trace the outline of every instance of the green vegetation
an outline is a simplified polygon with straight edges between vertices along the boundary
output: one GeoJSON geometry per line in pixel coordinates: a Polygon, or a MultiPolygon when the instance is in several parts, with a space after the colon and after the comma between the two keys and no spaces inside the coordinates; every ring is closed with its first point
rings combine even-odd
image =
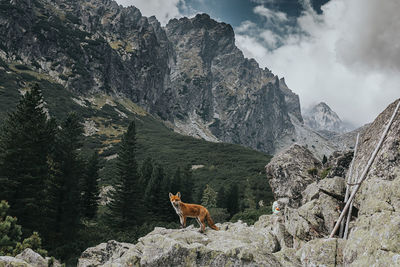
{"type": "Polygon", "coordinates": [[[329,167],[323,170],[322,171],[320,175],[321,180],[322,179],[326,178],[328,174],[331,169],[331,167],[329,167]]]}
{"type": "MultiPolygon", "coordinates": [[[[20,138],[21,146],[29,140],[47,140],[42,144],[32,145],[32,152],[26,153],[26,167],[19,168],[7,154],[19,149],[0,149],[0,166],[5,166],[5,158],[9,158],[9,172],[1,172],[0,185],[8,185],[0,190],[0,200],[5,198],[16,205],[11,214],[19,214],[24,237],[28,237],[37,230],[43,238],[43,245],[50,254],[72,265],[83,249],[111,239],[132,243],[158,226],[174,228],[179,226],[179,219],[168,200],[168,193],[181,191],[183,202],[201,203],[206,185],[219,192],[216,196],[216,206],[208,208],[215,222],[240,219],[249,222],[270,211],[254,203],[270,203],[273,197],[264,174],[264,167],[270,160],[271,156],[238,145],[208,142],[175,133],[161,122],[127,99],[114,99],[109,96],[99,95],[89,98],[77,97],[44,75],[22,67],[10,67],[0,60],[0,111],[0,125],[13,124],[18,131],[8,133],[9,138],[2,139],[0,146],[4,148],[5,140],[14,145],[11,134],[28,132],[33,134],[27,140],[20,138]],[[116,189],[124,176],[130,182],[135,181],[127,195],[137,194],[133,202],[140,198],[146,201],[141,209],[144,215],[139,219],[125,217],[125,222],[119,227],[110,224],[108,206],[96,206],[98,186],[113,185],[116,189]],[[46,113],[42,108],[27,112],[31,115],[20,115],[21,120],[11,122],[8,114],[15,111],[22,91],[29,97],[29,90],[36,82],[39,86],[45,102],[39,107],[45,107],[52,119],[48,121],[46,113]],[[38,177],[42,178],[32,179],[33,187],[29,186],[22,188],[29,193],[36,187],[38,193],[32,205],[39,213],[22,214],[23,207],[6,193],[29,177],[38,177]],[[82,121],[91,122],[96,130],[89,136],[82,138],[82,121]],[[42,125],[41,129],[23,130],[30,125],[26,118],[32,118],[33,114],[37,114],[35,125],[42,125]],[[135,138],[134,149],[127,149],[127,139],[135,138]],[[135,126],[135,134],[129,134],[128,126],[133,121],[135,126]],[[46,132],[47,138],[34,139],[36,133],[46,132]],[[32,156],[40,167],[30,170],[32,156]],[[144,194],[133,193],[139,187],[144,194]],[[98,159],[93,158],[94,151],[98,151],[98,159]],[[44,195],[43,188],[47,190],[44,195]]],[[[23,146],[24,152],[31,146],[23,146]]]]}
{"type": "Polygon", "coordinates": [[[37,232],[33,232],[33,234],[29,237],[20,242],[22,234],[21,226],[17,224],[17,218],[7,215],[10,208],[9,204],[3,199],[0,203],[0,256],[5,255],[14,256],[22,252],[25,248],[30,248],[34,250],[43,256],[47,256],[47,251],[41,248],[42,242],[37,232]]]}

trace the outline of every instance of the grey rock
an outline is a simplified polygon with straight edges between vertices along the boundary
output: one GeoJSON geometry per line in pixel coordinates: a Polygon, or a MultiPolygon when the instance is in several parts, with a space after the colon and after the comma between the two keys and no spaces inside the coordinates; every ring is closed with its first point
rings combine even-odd
{"type": "Polygon", "coordinates": [[[3,267],[34,267],[33,265],[29,264],[23,260],[22,259],[18,259],[14,257],[8,256],[0,256],[0,266],[3,267]]]}
{"type": "MultiPolygon", "coordinates": [[[[387,266],[398,266],[400,263],[400,232],[399,228],[400,222],[400,156],[400,146],[399,142],[400,124],[400,115],[398,112],[385,140],[374,161],[367,176],[355,198],[354,205],[359,209],[358,218],[353,218],[354,220],[351,225],[348,241],[344,250],[344,259],[346,264],[358,266],[366,265],[387,266]]],[[[359,149],[354,162],[355,170],[361,173],[364,169],[370,156],[375,148],[386,125],[391,117],[398,100],[386,108],[365,131],[361,136],[359,149]]]]}
{"type": "Polygon", "coordinates": [[[78,266],[152,266],[223,266],[227,265],[238,266],[281,266],[272,254],[278,250],[279,246],[277,241],[271,233],[262,227],[250,226],[237,221],[237,223],[226,223],[219,225],[220,231],[207,230],[205,234],[201,234],[192,226],[185,229],[173,230],[174,229],[156,228],[150,233],[144,237],[140,238],[138,243],[134,245],[121,244],[114,241],[111,250],[109,243],[104,243],[94,248],[90,248],[84,252],[79,260],[78,266]]]}
{"type": "Polygon", "coordinates": [[[318,175],[313,172],[320,168],[321,164],[311,153],[311,152],[304,147],[297,145],[293,145],[289,149],[274,157],[266,167],[266,171],[269,182],[275,198],[278,200],[284,198],[288,199],[288,205],[292,207],[299,207],[301,204],[301,199],[302,197],[301,192],[310,184],[318,180],[318,175]]]}
{"type": "Polygon", "coordinates": [[[302,204],[304,204],[310,201],[318,198],[320,190],[317,184],[317,182],[312,182],[314,183],[309,184],[303,192],[302,190],[302,204]]]}
{"type": "Polygon", "coordinates": [[[89,248],[84,251],[78,261],[78,266],[101,266],[99,265],[106,266],[110,266],[111,263],[115,264],[118,266],[124,266],[125,262],[121,258],[127,253],[129,249],[134,248],[133,244],[126,243],[122,243],[112,240],[111,240],[106,243],[102,243],[94,247],[89,248]]]}
{"type": "Polygon", "coordinates": [[[262,228],[268,231],[275,236],[279,244],[279,249],[289,248],[293,248],[293,238],[288,232],[285,227],[284,221],[284,217],[282,213],[278,213],[278,214],[267,215],[263,215],[259,217],[258,221],[254,224],[254,227],[259,229],[262,228]]]}
{"type": "Polygon", "coordinates": [[[42,256],[31,249],[29,248],[27,248],[15,257],[15,258],[20,259],[34,266],[39,267],[47,267],[48,265],[48,263],[46,259],[42,257],[42,256]]]}
{"type": "Polygon", "coordinates": [[[330,155],[326,164],[325,165],[326,168],[330,167],[330,169],[326,177],[330,178],[333,177],[337,176],[341,177],[345,177],[349,168],[350,165],[353,158],[353,151],[336,151],[330,155]]]}
{"type": "Polygon", "coordinates": [[[328,195],[339,200],[343,201],[346,187],[344,178],[335,176],[336,177],[323,179],[322,180],[318,182],[318,186],[319,190],[328,195]]]}
{"type": "Polygon", "coordinates": [[[328,239],[319,239],[313,240],[309,242],[296,252],[296,254],[300,259],[302,266],[327,266],[331,267],[338,266],[343,266],[342,253],[342,248],[345,244],[344,240],[339,240],[335,238],[328,239]]]}
{"type": "Polygon", "coordinates": [[[296,254],[297,250],[293,248],[285,248],[276,253],[272,253],[282,266],[289,267],[300,267],[303,265],[302,264],[299,257],[296,254]]]}

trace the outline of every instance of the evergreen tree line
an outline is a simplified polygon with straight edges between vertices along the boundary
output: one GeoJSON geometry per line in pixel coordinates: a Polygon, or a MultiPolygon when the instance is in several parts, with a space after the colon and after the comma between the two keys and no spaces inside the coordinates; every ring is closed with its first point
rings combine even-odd
{"type": "Polygon", "coordinates": [[[98,189],[97,183],[98,175],[98,160],[96,152],[88,159],[81,157],[78,150],[82,147],[83,128],[79,117],[74,113],[70,113],[64,120],[59,123],[54,119],[49,119],[45,109],[42,95],[38,85],[34,85],[21,99],[18,104],[15,112],[9,113],[0,129],[0,200],[6,200],[11,208],[9,212],[13,216],[18,218],[18,222],[22,227],[22,236],[27,237],[35,231],[39,232],[48,248],[57,248],[64,254],[68,254],[81,226],[81,218],[93,218],[97,211],[98,189]]]}

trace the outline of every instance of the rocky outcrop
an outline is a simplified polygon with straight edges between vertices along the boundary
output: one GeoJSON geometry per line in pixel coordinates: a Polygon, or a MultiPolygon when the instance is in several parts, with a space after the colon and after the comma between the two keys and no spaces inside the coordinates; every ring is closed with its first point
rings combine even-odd
{"type": "MultiPolygon", "coordinates": [[[[360,266],[366,264],[380,266],[396,266],[400,264],[400,232],[399,228],[400,222],[400,130],[400,113],[398,113],[385,140],[372,165],[366,179],[360,188],[360,190],[355,199],[355,206],[359,209],[358,217],[353,222],[350,231],[349,239],[344,250],[344,260],[346,264],[351,264],[360,266]]],[[[379,140],[381,135],[393,112],[396,105],[399,99],[389,106],[386,110],[382,112],[360,137],[360,145],[354,163],[354,171],[361,174],[368,160],[379,140]]]]}
{"type": "Polygon", "coordinates": [[[116,265],[125,266],[231,266],[280,266],[279,262],[275,259],[272,253],[277,251],[279,247],[278,243],[274,236],[267,230],[262,227],[255,226],[249,227],[245,223],[238,222],[232,223],[217,224],[222,229],[219,231],[208,230],[204,235],[192,226],[185,229],[175,230],[171,229],[157,228],[146,236],[140,239],[136,245],[131,245],[110,241],[93,248],[90,248],[84,252],[79,260],[78,267],[95,266],[112,266],[116,265]]]}
{"type": "Polygon", "coordinates": [[[275,199],[292,207],[296,208],[300,206],[302,197],[301,192],[310,184],[318,180],[318,169],[321,168],[321,164],[319,160],[317,160],[309,150],[302,146],[295,144],[280,154],[274,157],[266,167],[267,178],[274,194],[275,199]]]}

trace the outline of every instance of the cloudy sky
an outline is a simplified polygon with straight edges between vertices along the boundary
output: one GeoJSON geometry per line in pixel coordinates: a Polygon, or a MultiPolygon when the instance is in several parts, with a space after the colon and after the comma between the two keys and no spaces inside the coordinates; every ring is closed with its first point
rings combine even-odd
{"type": "Polygon", "coordinates": [[[237,46],[244,52],[245,56],[255,58],[262,67],[267,67],[280,77],[284,77],[289,87],[300,96],[303,109],[324,100],[341,118],[358,126],[371,121],[389,104],[400,96],[400,0],[220,0],[116,0],[123,5],[135,5],[147,16],[155,15],[164,25],[169,19],[185,16],[192,16],[197,13],[207,13],[217,20],[229,23],[234,27],[237,46]]]}

